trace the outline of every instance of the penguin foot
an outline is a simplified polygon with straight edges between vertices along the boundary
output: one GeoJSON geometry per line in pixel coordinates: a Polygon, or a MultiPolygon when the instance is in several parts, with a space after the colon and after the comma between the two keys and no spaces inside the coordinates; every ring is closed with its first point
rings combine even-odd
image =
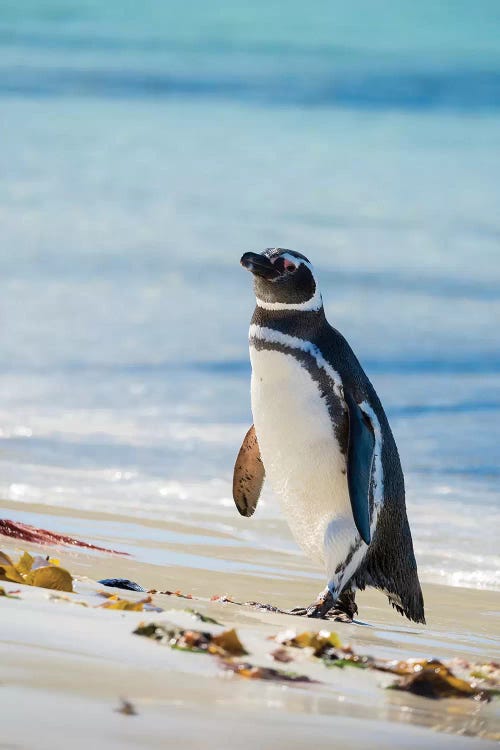
{"type": "Polygon", "coordinates": [[[305,617],[321,619],[325,617],[315,603],[306,608],[304,607],[299,607],[291,609],[286,611],[286,613],[291,615],[305,617]]]}
{"type": "Polygon", "coordinates": [[[355,590],[347,589],[342,592],[335,603],[335,604],[326,615],[326,619],[339,622],[352,623],[354,617],[358,612],[358,608],[355,602],[355,590]]]}
{"type": "Polygon", "coordinates": [[[327,589],[320,594],[315,602],[306,608],[295,608],[288,611],[289,614],[333,621],[348,623],[352,623],[354,617],[358,612],[358,608],[355,602],[355,592],[352,590],[344,590],[335,602],[330,591],[327,589]]]}
{"type": "Polygon", "coordinates": [[[334,601],[331,592],[326,588],[318,597],[316,601],[308,607],[304,608],[295,608],[289,611],[289,613],[297,616],[305,616],[310,618],[321,619],[325,618],[327,614],[332,608],[334,605],[334,601]]]}
{"type": "Polygon", "coordinates": [[[349,614],[341,610],[336,608],[332,609],[326,614],[325,619],[332,621],[348,623],[348,624],[353,622],[353,617],[349,614]]]}

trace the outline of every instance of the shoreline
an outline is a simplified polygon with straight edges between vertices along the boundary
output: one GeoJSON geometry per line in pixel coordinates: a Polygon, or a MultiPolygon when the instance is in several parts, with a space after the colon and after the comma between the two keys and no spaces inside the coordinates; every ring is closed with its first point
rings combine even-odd
{"type": "MultiPolygon", "coordinates": [[[[325,629],[337,633],[344,644],[351,644],[357,653],[392,659],[420,658],[467,659],[472,662],[500,660],[498,592],[423,584],[429,625],[415,626],[393,611],[378,591],[359,592],[360,615],[354,624],[309,620],[233,604],[209,601],[215,594],[228,594],[238,601],[256,600],[287,608],[307,601],[317,585],[317,572],[305,568],[303,577],[258,576],[243,565],[216,571],[182,565],[161,565],[139,559],[59,547],[55,549],[16,543],[0,536],[0,548],[15,558],[20,549],[57,556],[74,577],[74,595],[14,584],[2,584],[6,590],[19,590],[21,599],[0,598],[0,655],[2,667],[0,694],[6,717],[1,725],[3,743],[36,742],[38,748],[53,746],[62,727],[76,739],[75,748],[105,738],[108,747],[122,747],[134,739],[146,748],[173,746],[182,737],[186,747],[198,747],[201,736],[205,747],[217,747],[237,734],[242,747],[302,747],[313,738],[317,747],[330,747],[333,736],[347,749],[364,746],[383,747],[390,741],[401,747],[478,747],[492,747],[500,737],[499,698],[485,705],[466,698],[434,700],[384,689],[393,677],[354,669],[330,669],[299,656],[289,667],[318,681],[315,685],[287,685],[244,679],[225,673],[210,656],[180,652],[132,635],[138,622],[171,622],[196,628],[185,609],[193,607],[237,632],[255,663],[274,667],[269,655],[269,638],[291,628],[299,632],[325,629]],[[192,600],[155,593],[153,601],[163,612],[122,612],[101,609],[98,578],[127,577],[148,588],[193,594],[192,600]],[[138,715],[128,716],[117,713],[122,698],[131,701],[138,715]],[[43,724],[47,729],[40,745],[36,727],[43,724]],[[28,704],[31,726],[22,720],[28,704]]],[[[138,601],[145,595],[107,588],[123,599],[138,601]]],[[[66,528],[78,520],[67,509],[64,514],[66,528]]],[[[116,547],[117,539],[98,538],[116,547]]]]}

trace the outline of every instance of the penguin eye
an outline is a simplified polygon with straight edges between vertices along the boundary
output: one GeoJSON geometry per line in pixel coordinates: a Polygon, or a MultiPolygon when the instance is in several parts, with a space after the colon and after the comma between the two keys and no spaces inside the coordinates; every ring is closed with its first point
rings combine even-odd
{"type": "Polygon", "coordinates": [[[282,256],[280,256],[275,259],[271,258],[271,261],[279,271],[280,275],[289,275],[293,273],[297,270],[298,266],[291,260],[282,256]]]}

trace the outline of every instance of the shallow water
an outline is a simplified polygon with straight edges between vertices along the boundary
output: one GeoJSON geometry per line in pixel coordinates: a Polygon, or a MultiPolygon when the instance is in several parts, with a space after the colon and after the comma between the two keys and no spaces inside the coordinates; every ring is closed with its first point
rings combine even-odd
{"type": "MultiPolygon", "coordinates": [[[[365,5],[365,26],[345,7],[324,4],[321,23],[297,2],[282,17],[278,4],[237,5],[221,20],[203,2],[174,6],[141,3],[141,10],[88,1],[63,8],[46,3],[4,4],[0,16],[0,216],[1,394],[0,493],[11,517],[23,518],[22,503],[113,514],[105,531],[72,518],[70,532],[116,540],[149,562],[224,572],[233,568],[266,576],[270,546],[291,563],[294,577],[312,569],[295,546],[271,496],[266,493],[253,520],[239,519],[230,498],[232,463],[250,421],[247,328],[252,309],[250,279],[237,264],[242,251],[278,245],[306,252],[317,268],[329,320],[347,336],[374,383],[389,414],[406,473],[409,513],[422,580],[499,590],[498,509],[500,255],[499,251],[500,57],[497,4],[484,2],[476,14],[466,2],[457,4],[452,18],[433,3],[403,4],[400,18],[384,19],[382,6],[365,5]],[[431,14],[433,23],[419,23],[419,12],[431,14]]],[[[272,576],[283,577],[273,559],[272,576]]]]}

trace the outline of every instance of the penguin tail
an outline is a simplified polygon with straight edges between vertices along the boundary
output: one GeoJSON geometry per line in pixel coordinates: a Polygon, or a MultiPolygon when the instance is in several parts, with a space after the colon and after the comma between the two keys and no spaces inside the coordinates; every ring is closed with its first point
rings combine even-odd
{"type": "Polygon", "coordinates": [[[380,514],[372,543],[369,548],[363,566],[356,575],[356,579],[383,592],[388,598],[389,602],[394,609],[413,622],[425,624],[424,602],[417,569],[410,530],[404,505],[404,495],[395,503],[384,502],[380,514]]]}
{"type": "Polygon", "coordinates": [[[401,564],[401,558],[391,565],[391,560],[384,557],[380,558],[375,555],[367,556],[366,567],[356,573],[356,583],[358,588],[364,589],[366,585],[374,587],[384,593],[392,607],[403,616],[414,622],[424,624],[426,623],[423,596],[418,576],[416,563],[411,549],[412,558],[407,565],[401,564]]]}
{"type": "Polygon", "coordinates": [[[402,615],[417,623],[426,624],[423,596],[419,585],[415,596],[411,597],[411,599],[403,602],[400,598],[386,592],[388,597],[388,600],[392,607],[402,615]]]}

